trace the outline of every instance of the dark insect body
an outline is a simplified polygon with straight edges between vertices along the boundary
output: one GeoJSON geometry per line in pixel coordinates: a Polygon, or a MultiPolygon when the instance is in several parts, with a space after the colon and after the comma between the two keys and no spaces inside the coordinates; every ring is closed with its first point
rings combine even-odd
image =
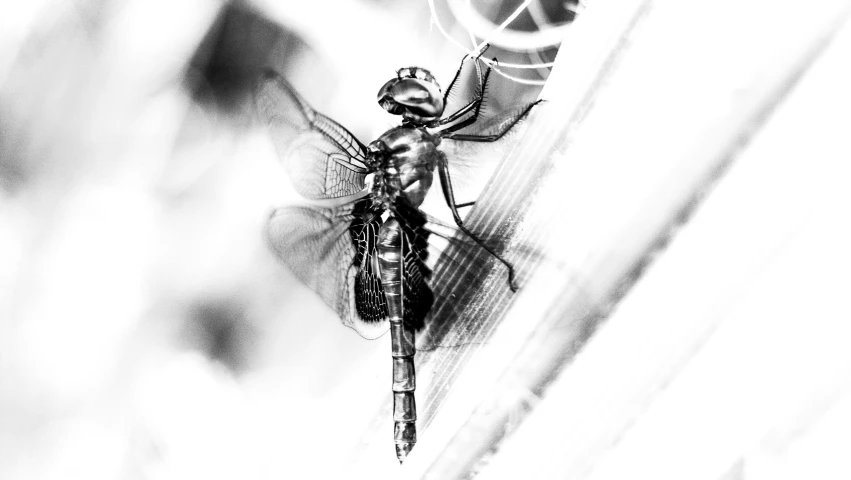
{"type": "Polygon", "coordinates": [[[336,200],[337,206],[323,207],[309,206],[280,208],[273,213],[269,223],[269,236],[278,254],[299,279],[319,294],[339,315],[345,324],[367,338],[375,338],[386,332],[389,323],[393,358],[394,436],[398,460],[403,461],[416,443],[415,372],[413,360],[415,331],[421,329],[435,299],[428,283],[432,271],[427,267],[428,237],[427,218],[419,209],[438,171],[444,196],[459,229],[504,264],[509,270],[509,283],[513,288],[513,267],[464,226],[457,209],[470,204],[456,204],[445,154],[438,148],[442,140],[485,142],[497,141],[530,111],[535,103],[501,119],[495,132],[488,134],[458,133],[477,122],[491,68],[481,74],[477,56],[474,60],[478,87],[473,99],[453,114],[442,116],[448,96],[457,82],[461,67],[444,95],[431,73],[419,67],[403,68],[379,90],[378,101],[386,111],[403,116],[402,124],[389,130],[366,147],[342,126],[314,110],[278,73],[266,71],[255,95],[258,108],[268,123],[279,153],[298,192],[312,200],[336,200]]]}

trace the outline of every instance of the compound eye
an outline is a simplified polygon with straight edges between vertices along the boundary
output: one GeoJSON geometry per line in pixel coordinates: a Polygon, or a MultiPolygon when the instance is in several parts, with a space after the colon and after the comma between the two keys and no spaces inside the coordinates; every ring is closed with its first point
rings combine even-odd
{"type": "Polygon", "coordinates": [[[434,81],[434,78],[429,71],[421,68],[415,68],[413,73],[413,77],[419,79],[431,82],[434,81]]]}
{"type": "Polygon", "coordinates": [[[396,102],[392,93],[392,89],[399,80],[397,79],[391,79],[382,86],[378,93],[377,98],[379,104],[387,111],[392,114],[397,115],[404,113],[404,107],[396,102]]]}
{"type": "Polygon", "coordinates": [[[420,123],[426,123],[437,119],[442,115],[444,106],[442,95],[437,84],[429,81],[411,77],[388,81],[379,91],[378,100],[382,107],[390,113],[404,115],[406,119],[420,123]]]}

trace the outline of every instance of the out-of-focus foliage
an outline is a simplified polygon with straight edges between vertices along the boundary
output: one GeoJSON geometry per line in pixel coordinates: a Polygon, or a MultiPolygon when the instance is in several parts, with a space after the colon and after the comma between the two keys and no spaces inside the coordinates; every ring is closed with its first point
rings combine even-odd
{"type": "MultiPolygon", "coordinates": [[[[304,2],[297,13],[257,2],[251,6],[202,1],[89,0],[6,2],[0,9],[0,478],[191,478],[280,477],[309,468],[321,473],[338,467],[322,446],[328,435],[319,425],[335,425],[338,448],[358,444],[358,424],[369,421],[390,380],[385,341],[367,342],[340,325],[334,314],[275,261],[262,238],[266,218],[272,206],[296,200],[261,126],[253,118],[250,93],[254,72],[266,64],[284,72],[316,107],[341,121],[364,140],[393,124],[374,101],[374,92],[399,66],[425,64],[447,83],[462,55],[431,28],[425,2],[304,2]],[[373,370],[360,385],[349,384],[352,371],[373,370]],[[344,390],[348,404],[335,404],[344,390]]],[[[523,89],[503,80],[491,93],[497,105],[523,89]]]]}

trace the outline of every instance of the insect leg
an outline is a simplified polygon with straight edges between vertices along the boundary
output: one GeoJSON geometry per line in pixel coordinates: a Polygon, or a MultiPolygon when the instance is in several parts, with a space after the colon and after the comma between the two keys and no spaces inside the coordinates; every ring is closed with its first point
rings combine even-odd
{"type": "Polygon", "coordinates": [[[452,122],[456,120],[462,116],[470,112],[472,109],[477,108],[481,101],[481,98],[476,98],[457,111],[450,115],[441,119],[438,123],[438,125],[445,125],[452,122]]]}
{"type": "MultiPolygon", "coordinates": [[[[535,105],[539,104],[543,100],[538,100],[528,105],[518,114],[510,118],[506,125],[503,126],[501,130],[496,133],[487,135],[465,134],[448,134],[442,136],[445,138],[461,141],[488,142],[493,142],[498,140],[511,130],[514,126],[528,114],[535,105]]],[[[453,131],[458,129],[453,126],[453,131]]],[[[458,125],[465,123],[461,121],[458,125]]]]}
{"type": "Polygon", "coordinates": [[[471,117],[448,128],[443,131],[450,132],[456,131],[472,124],[477,120],[485,94],[489,77],[492,69],[489,65],[482,75],[477,61],[476,65],[477,75],[479,82],[476,98],[460,109],[452,114],[440,120],[439,124],[444,125],[456,120],[467,114],[472,110],[473,114],[471,117]]]}
{"type": "MultiPolygon", "coordinates": [[[[444,102],[444,106],[447,103],[450,93],[454,87],[458,79],[459,78],[465,62],[471,56],[469,53],[463,57],[460,63],[459,67],[450,83],[447,88],[443,98],[444,102]]],[[[477,73],[479,75],[478,66],[478,58],[480,57],[489,49],[490,45],[486,44],[482,50],[476,54],[473,58],[476,63],[477,73]]]]}
{"type": "Polygon", "coordinates": [[[506,266],[508,270],[508,276],[509,286],[512,291],[516,291],[515,274],[513,265],[487,245],[465,226],[458,212],[458,208],[467,204],[460,205],[455,202],[454,193],[446,159],[442,157],[437,166],[442,190],[446,201],[452,213],[455,222],[458,227],[462,231],[496,259],[506,266]]]}
{"type": "Polygon", "coordinates": [[[404,242],[402,229],[397,218],[391,218],[381,226],[378,244],[380,273],[386,299],[390,326],[393,363],[393,402],[394,436],[397,457],[401,464],[416,443],[416,409],[414,393],[415,389],[415,369],[413,359],[415,353],[413,328],[404,319],[404,250],[404,242]]]}

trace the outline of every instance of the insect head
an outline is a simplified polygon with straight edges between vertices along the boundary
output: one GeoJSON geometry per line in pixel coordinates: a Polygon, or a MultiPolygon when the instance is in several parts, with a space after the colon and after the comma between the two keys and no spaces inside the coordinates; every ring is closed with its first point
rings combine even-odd
{"type": "Polygon", "coordinates": [[[439,85],[434,77],[428,70],[418,67],[410,67],[399,69],[396,77],[384,84],[377,94],[379,104],[390,113],[396,115],[402,115],[405,120],[416,124],[427,125],[440,119],[444,109],[444,99],[439,85]]]}

